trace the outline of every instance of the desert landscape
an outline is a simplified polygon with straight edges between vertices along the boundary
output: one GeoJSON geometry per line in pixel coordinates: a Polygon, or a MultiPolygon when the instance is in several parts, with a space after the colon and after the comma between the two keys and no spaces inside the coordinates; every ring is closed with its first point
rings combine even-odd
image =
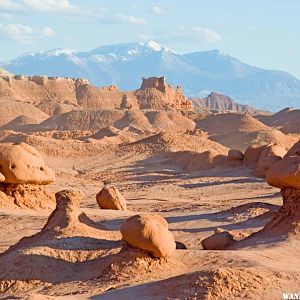
{"type": "Polygon", "coordinates": [[[98,87],[81,78],[14,75],[3,70],[0,76],[0,292],[0,299],[282,299],[284,293],[297,293],[300,285],[300,259],[298,253],[300,245],[300,110],[289,108],[273,113],[237,103],[227,96],[214,92],[203,98],[188,99],[180,86],[174,87],[163,77],[141,78],[141,85],[135,90],[123,91],[117,86],[98,87]]]}

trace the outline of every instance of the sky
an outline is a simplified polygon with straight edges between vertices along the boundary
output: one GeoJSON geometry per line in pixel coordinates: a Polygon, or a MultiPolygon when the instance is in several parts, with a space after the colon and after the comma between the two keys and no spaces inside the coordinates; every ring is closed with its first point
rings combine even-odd
{"type": "Polygon", "coordinates": [[[90,50],[102,45],[153,40],[179,53],[194,52],[213,49],[218,49],[247,63],[263,68],[287,71],[300,79],[300,0],[185,0],[162,0],[154,1],[112,0],[108,1],[100,0],[0,0],[0,61],[7,61],[25,53],[56,48],[69,48],[81,51],[90,50]]]}

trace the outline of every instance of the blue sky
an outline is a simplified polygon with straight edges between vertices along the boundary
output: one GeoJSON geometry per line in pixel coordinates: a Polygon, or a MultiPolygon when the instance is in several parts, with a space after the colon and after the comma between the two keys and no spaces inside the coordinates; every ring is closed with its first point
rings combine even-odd
{"type": "Polygon", "coordinates": [[[261,67],[287,71],[300,78],[300,0],[189,0],[183,1],[175,0],[153,1],[113,0],[109,1],[95,0],[0,0],[0,61],[5,61],[29,51],[36,51],[54,48],[70,48],[78,50],[88,50],[106,44],[137,41],[143,41],[151,39],[180,53],[216,49],[223,51],[245,62],[261,67]]]}

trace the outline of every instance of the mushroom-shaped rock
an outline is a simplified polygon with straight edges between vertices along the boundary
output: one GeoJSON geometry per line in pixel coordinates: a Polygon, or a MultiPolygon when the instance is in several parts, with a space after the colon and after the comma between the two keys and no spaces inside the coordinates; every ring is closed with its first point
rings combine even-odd
{"type": "Polygon", "coordinates": [[[168,230],[168,224],[166,220],[159,215],[146,214],[144,215],[136,215],[129,218],[121,227],[122,239],[132,246],[144,250],[149,251],[153,256],[158,257],[164,257],[171,256],[176,249],[176,245],[173,234],[168,230]]]}
{"type": "Polygon", "coordinates": [[[285,156],[284,158],[273,165],[269,169],[266,174],[266,178],[269,185],[283,189],[284,188],[291,188],[300,189],[300,156],[285,156]]]}
{"type": "Polygon", "coordinates": [[[16,144],[6,143],[2,143],[0,146],[0,171],[5,178],[5,183],[16,184],[28,183],[39,184],[47,184],[53,182],[55,178],[54,172],[46,165],[40,153],[36,149],[29,145],[25,143],[16,144]]]}
{"type": "Polygon", "coordinates": [[[210,236],[202,240],[201,243],[204,250],[221,250],[232,244],[234,241],[233,237],[229,232],[225,231],[219,231],[221,232],[217,232],[210,236]]]}
{"type": "Polygon", "coordinates": [[[127,210],[126,201],[124,197],[121,194],[116,187],[104,187],[96,196],[96,200],[100,208],[102,209],[123,210],[123,211],[127,210]]]}
{"type": "Polygon", "coordinates": [[[259,177],[265,177],[266,173],[271,166],[282,159],[282,157],[286,154],[286,150],[283,147],[275,145],[268,145],[263,148],[261,152],[260,156],[256,164],[255,171],[255,175],[259,177]]]}

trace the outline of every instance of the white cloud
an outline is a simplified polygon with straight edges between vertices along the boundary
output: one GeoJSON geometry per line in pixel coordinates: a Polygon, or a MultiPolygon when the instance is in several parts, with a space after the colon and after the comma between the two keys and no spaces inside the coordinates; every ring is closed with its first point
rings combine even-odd
{"type": "Polygon", "coordinates": [[[216,43],[220,41],[221,41],[221,37],[217,32],[212,29],[200,27],[192,27],[192,33],[196,34],[195,35],[195,37],[197,37],[211,43],[216,43]]]}
{"type": "Polygon", "coordinates": [[[41,35],[45,37],[53,37],[55,36],[55,32],[52,28],[48,27],[46,27],[42,30],[41,31],[41,35]]]}
{"type": "Polygon", "coordinates": [[[163,8],[158,5],[154,5],[153,7],[152,5],[152,12],[156,14],[163,14],[164,12],[163,8]]]}
{"type": "Polygon", "coordinates": [[[174,38],[175,37],[185,40],[192,41],[192,40],[210,43],[216,43],[221,41],[221,37],[217,32],[212,29],[208,28],[195,26],[191,27],[183,26],[179,26],[176,31],[175,29],[172,34],[174,38]]]}
{"type": "Polygon", "coordinates": [[[54,12],[58,11],[61,12],[66,12],[71,10],[75,8],[69,1],[70,0],[23,0],[21,1],[25,4],[24,5],[34,10],[44,12],[54,12]]]}
{"type": "Polygon", "coordinates": [[[11,23],[7,24],[0,24],[0,37],[6,38],[7,39],[12,40],[18,43],[28,44],[32,44],[33,43],[38,39],[48,37],[46,38],[52,37],[56,34],[55,33],[53,29],[49,27],[45,27],[44,29],[40,29],[31,27],[30,26],[17,23],[11,23]]]}
{"type": "Polygon", "coordinates": [[[117,16],[116,14],[116,19],[123,22],[134,25],[144,25],[148,22],[146,20],[142,18],[139,18],[132,16],[125,15],[119,14],[117,16]]]}
{"type": "Polygon", "coordinates": [[[5,10],[13,11],[16,10],[21,10],[22,8],[23,7],[19,4],[15,2],[17,1],[7,0],[0,0],[0,9],[5,10]]]}
{"type": "Polygon", "coordinates": [[[12,15],[8,13],[0,13],[0,17],[1,19],[12,20],[14,19],[13,15],[12,15]]]}

